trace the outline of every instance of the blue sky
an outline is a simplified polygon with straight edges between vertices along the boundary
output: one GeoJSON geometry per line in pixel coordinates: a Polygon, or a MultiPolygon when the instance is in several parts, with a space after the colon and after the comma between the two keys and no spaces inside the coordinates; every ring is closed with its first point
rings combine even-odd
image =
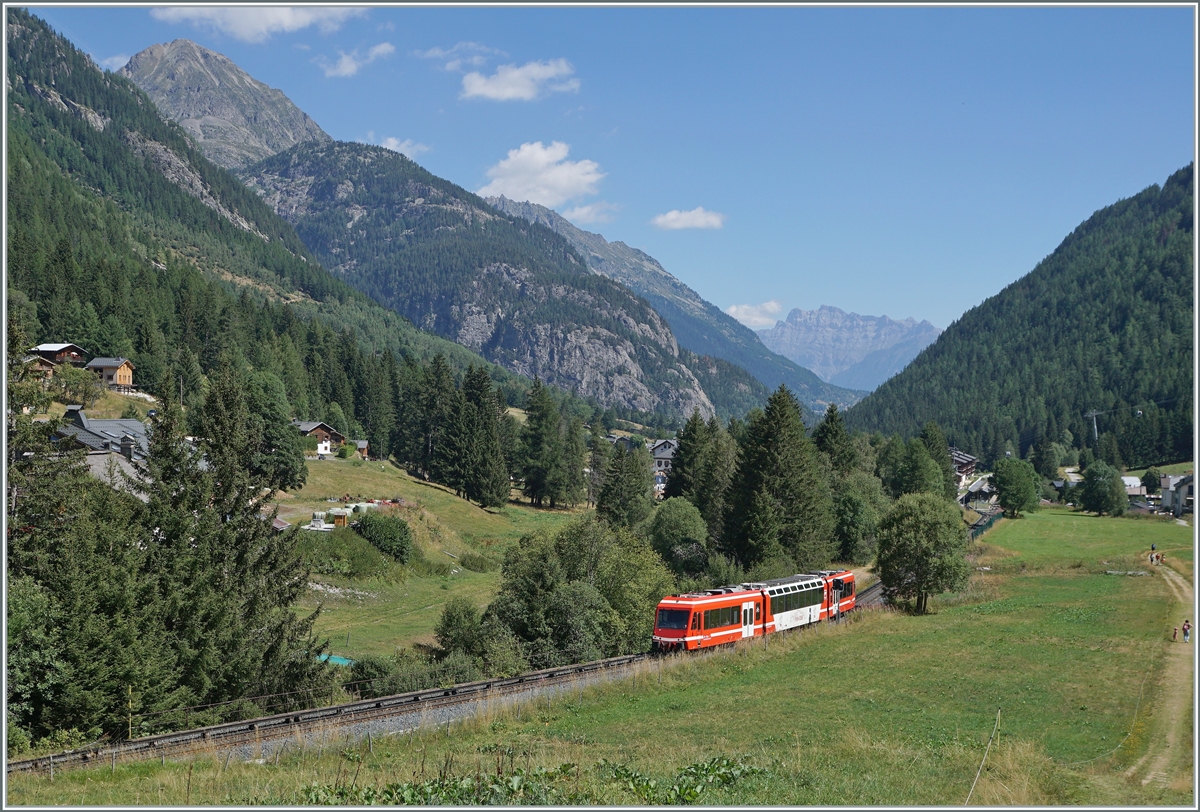
{"type": "Polygon", "coordinates": [[[1193,159],[1195,148],[1195,21],[1192,7],[788,7],[540,8],[100,7],[30,7],[100,63],[113,69],[150,44],[184,37],[224,54],[260,81],[279,88],[335,138],[382,144],[404,151],[431,171],[472,191],[496,192],[549,205],[584,228],[644,250],[708,300],[760,328],[790,311],[827,304],[863,314],[928,319],[940,328],[1030,270],[1094,211],[1160,182],[1193,159]]]}

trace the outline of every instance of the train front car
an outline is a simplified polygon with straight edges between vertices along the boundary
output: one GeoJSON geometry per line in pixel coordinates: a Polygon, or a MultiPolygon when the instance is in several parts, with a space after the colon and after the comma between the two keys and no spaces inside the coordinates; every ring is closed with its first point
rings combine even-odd
{"type": "Polygon", "coordinates": [[[694,617],[698,626],[699,614],[695,612],[690,596],[667,596],[660,601],[657,608],[652,646],[654,652],[667,652],[695,648],[698,642],[698,632],[691,631],[694,617]]]}
{"type": "Polygon", "coordinates": [[[653,640],[653,651],[665,652],[683,649],[690,650],[724,644],[764,633],[763,595],[758,590],[748,589],[746,584],[718,588],[699,593],[691,593],[663,598],[658,605],[653,640]]]}

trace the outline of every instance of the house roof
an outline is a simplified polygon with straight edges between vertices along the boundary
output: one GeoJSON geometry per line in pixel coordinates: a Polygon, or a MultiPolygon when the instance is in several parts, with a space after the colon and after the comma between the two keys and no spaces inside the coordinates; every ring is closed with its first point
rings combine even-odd
{"type": "Polygon", "coordinates": [[[357,440],[356,443],[356,449],[363,449],[368,447],[368,441],[364,440],[357,440]]]}
{"type": "Polygon", "coordinates": [[[949,452],[952,462],[957,465],[964,465],[977,462],[977,458],[965,453],[954,447],[950,447],[949,452]]]}
{"type": "Polygon", "coordinates": [[[293,420],[293,424],[300,430],[302,434],[307,434],[319,427],[324,427],[329,433],[340,437],[344,436],[330,425],[322,421],[303,421],[293,420]]]}
{"type": "Polygon", "coordinates": [[[30,352],[59,352],[69,348],[73,348],[77,350],[81,353],[87,352],[77,345],[70,343],[44,343],[31,348],[30,352]]]}
{"type": "Polygon", "coordinates": [[[89,369],[119,367],[127,363],[134,369],[134,365],[127,359],[122,357],[98,357],[87,363],[84,368],[89,369]]]}
{"type": "Polygon", "coordinates": [[[135,443],[135,456],[144,457],[148,452],[148,430],[146,425],[139,420],[133,419],[89,419],[80,406],[68,406],[64,417],[66,421],[60,427],[58,433],[62,436],[69,436],[91,449],[99,451],[119,451],[123,437],[129,435],[135,443]]]}

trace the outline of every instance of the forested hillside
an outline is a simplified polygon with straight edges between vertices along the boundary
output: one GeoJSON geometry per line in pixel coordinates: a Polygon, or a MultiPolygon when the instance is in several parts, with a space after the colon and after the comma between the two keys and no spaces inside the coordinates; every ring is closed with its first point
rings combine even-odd
{"type": "Polygon", "coordinates": [[[425,329],[454,340],[506,368],[611,405],[684,417],[697,407],[705,414],[733,415],[740,406],[714,402],[682,359],[671,329],[647,303],[613,281],[591,273],[568,241],[546,228],[498,212],[475,195],[424,170],[403,155],[379,147],[337,142],[329,144],[301,144],[241,171],[241,177],[294,225],[307,246],[336,274],[425,329]]]}
{"type": "Polygon", "coordinates": [[[1097,446],[1089,411],[1095,411],[1100,443],[1111,433],[1122,462],[1131,467],[1191,459],[1193,436],[1193,165],[1175,172],[1162,187],[1156,185],[1093,214],[1029,274],[963,315],[910,365],[847,413],[846,422],[851,428],[912,436],[929,420],[937,420],[952,443],[990,463],[1009,451],[1022,456],[1041,442],[1079,448],[1097,446]]]}

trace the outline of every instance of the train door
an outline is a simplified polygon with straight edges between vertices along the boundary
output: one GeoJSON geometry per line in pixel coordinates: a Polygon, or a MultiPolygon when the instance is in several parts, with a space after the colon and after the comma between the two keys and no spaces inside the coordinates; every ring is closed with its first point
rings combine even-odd
{"type": "Polygon", "coordinates": [[[755,606],[754,602],[742,602],[742,638],[753,636],[754,632],[754,624],[755,606]]]}

